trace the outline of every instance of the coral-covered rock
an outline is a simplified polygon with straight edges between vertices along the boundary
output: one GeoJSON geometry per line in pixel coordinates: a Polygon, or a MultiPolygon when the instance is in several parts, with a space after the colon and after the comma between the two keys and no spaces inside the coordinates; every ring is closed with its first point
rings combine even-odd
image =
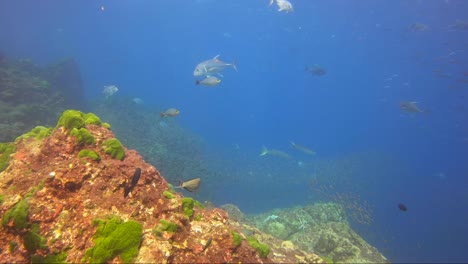
{"type": "Polygon", "coordinates": [[[77,127],[59,125],[45,138],[35,137],[19,138],[15,143],[15,149],[8,166],[0,175],[0,191],[3,195],[0,212],[3,217],[0,238],[0,259],[4,262],[58,261],[77,262],[203,263],[226,262],[256,263],[261,262],[322,262],[318,256],[281,247],[281,241],[257,231],[247,238],[241,231],[245,227],[236,222],[231,222],[226,212],[217,208],[206,209],[191,198],[184,199],[181,194],[173,192],[158,170],[144,161],[137,151],[124,149],[125,159],[117,159],[105,153],[104,143],[115,138],[114,134],[104,126],[85,122],[83,126],[95,140],[94,144],[84,145],[69,132],[77,127]],[[127,197],[123,196],[131,183],[132,187],[127,197]],[[99,155],[100,160],[94,159],[90,153],[99,155]],[[138,167],[142,175],[134,176],[138,167]]]}

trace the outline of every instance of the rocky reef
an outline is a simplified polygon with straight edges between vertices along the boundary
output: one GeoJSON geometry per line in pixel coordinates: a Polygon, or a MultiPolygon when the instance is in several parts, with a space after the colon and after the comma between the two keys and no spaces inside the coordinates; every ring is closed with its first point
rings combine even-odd
{"type": "Polygon", "coordinates": [[[10,60],[3,57],[0,62],[0,142],[11,141],[17,136],[30,130],[34,127],[40,125],[50,125],[54,124],[57,118],[65,108],[65,105],[77,107],[83,103],[83,97],[80,73],[76,64],[73,59],[66,59],[58,63],[45,67],[38,66],[27,59],[10,60]]]}
{"type": "MultiPolygon", "coordinates": [[[[262,214],[252,216],[244,217],[243,221],[257,227],[264,232],[270,234],[279,239],[283,240],[290,245],[305,251],[314,252],[320,256],[328,263],[390,263],[378,250],[370,245],[349,226],[346,215],[345,210],[342,205],[335,203],[316,203],[310,205],[284,209],[278,209],[262,214]]],[[[232,207],[228,207],[228,212],[233,211],[232,207]]],[[[234,210],[234,215],[239,216],[238,212],[234,210]]]]}
{"type": "Polygon", "coordinates": [[[157,169],[144,161],[137,151],[127,149],[117,140],[107,124],[91,113],[86,114],[73,110],[66,110],[53,128],[39,127],[20,137],[13,143],[2,146],[3,151],[0,157],[6,164],[0,175],[0,210],[2,221],[0,236],[0,259],[7,263],[30,262],[89,262],[190,263],[235,262],[251,263],[256,262],[292,262],[324,263],[317,255],[302,250],[246,224],[230,220],[226,211],[218,208],[205,208],[203,204],[174,191],[157,169]]]}

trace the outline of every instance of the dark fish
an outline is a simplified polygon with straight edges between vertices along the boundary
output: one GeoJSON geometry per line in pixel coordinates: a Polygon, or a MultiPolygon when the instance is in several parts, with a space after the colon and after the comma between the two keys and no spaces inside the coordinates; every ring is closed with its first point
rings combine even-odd
{"type": "Polygon", "coordinates": [[[174,187],[175,188],[183,188],[188,191],[191,192],[193,192],[197,190],[198,189],[201,182],[201,179],[199,178],[195,178],[185,182],[181,182],[180,186],[174,187]]]}
{"type": "Polygon", "coordinates": [[[201,252],[203,252],[210,246],[212,241],[212,237],[211,236],[204,246],[201,252]]]}
{"type": "Polygon", "coordinates": [[[402,211],[406,212],[408,209],[403,203],[399,203],[398,206],[398,208],[402,211]]]}
{"type": "Polygon", "coordinates": [[[139,168],[138,167],[135,171],[134,175],[133,175],[131,183],[124,188],[124,197],[125,199],[128,195],[133,189],[137,184],[139,180],[141,173],[141,169],[139,168]]]}

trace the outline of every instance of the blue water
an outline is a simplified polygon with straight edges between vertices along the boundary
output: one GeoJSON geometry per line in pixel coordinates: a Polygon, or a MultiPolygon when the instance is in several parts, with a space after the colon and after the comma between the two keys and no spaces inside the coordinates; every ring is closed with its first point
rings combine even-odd
{"type": "Polygon", "coordinates": [[[364,167],[359,174],[347,179],[354,186],[360,186],[360,196],[372,204],[374,221],[371,225],[354,225],[361,235],[380,250],[393,262],[467,262],[468,232],[468,104],[468,29],[452,31],[448,29],[457,19],[468,21],[468,2],[463,0],[365,1],[293,1],[295,12],[287,14],[268,7],[268,1],[239,0],[235,1],[195,0],[161,1],[28,1],[0,1],[0,48],[8,57],[29,58],[36,63],[45,65],[65,57],[73,57],[79,64],[87,98],[91,100],[102,97],[102,86],[112,84],[119,86],[118,96],[141,97],[147,105],[156,104],[164,108],[175,107],[182,111],[176,120],[180,125],[200,136],[227,161],[220,178],[211,183],[212,198],[217,205],[230,201],[249,213],[314,202],[314,192],[306,185],[308,173],[302,173],[295,162],[302,160],[312,163],[307,156],[296,154],[293,161],[264,160],[258,156],[262,145],[290,151],[289,139],[315,149],[319,158],[337,159],[358,153],[380,153],[391,158],[371,170],[364,167]],[[226,68],[221,85],[211,88],[195,86],[193,72],[195,65],[218,54],[223,61],[237,62],[238,72],[226,68]],[[419,106],[427,111],[423,114],[411,114],[399,110],[399,101],[417,101],[419,106]],[[304,67],[319,64],[328,70],[325,76],[314,76],[304,71],[304,67]],[[243,170],[244,178],[234,181],[226,175],[237,169],[243,170]],[[422,23],[430,28],[425,31],[413,31],[408,28],[415,23],[422,23]],[[408,206],[408,212],[399,211],[397,205],[400,201],[408,206]],[[437,76],[435,69],[441,69],[450,77],[442,78],[437,76]],[[233,144],[240,148],[234,151],[233,144]]]}

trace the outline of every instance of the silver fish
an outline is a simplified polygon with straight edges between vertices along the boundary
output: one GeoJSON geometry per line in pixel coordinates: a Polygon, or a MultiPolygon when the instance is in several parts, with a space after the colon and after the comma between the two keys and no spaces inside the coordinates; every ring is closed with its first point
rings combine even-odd
{"type": "Polygon", "coordinates": [[[270,6],[276,1],[276,3],[279,9],[278,10],[279,12],[284,11],[287,13],[295,11],[294,10],[292,5],[288,0],[270,0],[270,6]]]}
{"type": "Polygon", "coordinates": [[[282,151],[273,149],[268,149],[264,146],[262,146],[262,151],[260,155],[260,156],[264,156],[269,155],[278,157],[286,159],[291,159],[291,156],[288,154],[282,151]]]}
{"type": "Polygon", "coordinates": [[[236,63],[227,63],[220,60],[217,58],[221,55],[217,55],[212,59],[207,60],[202,62],[197,65],[193,73],[195,77],[203,76],[207,76],[215,74],[218,74],[225,69],[229,67],[233,67],[237,72],[237,68],[235,64],[236,63]]]}
{"type": "Polygon", "coordinates": [[[210,86],[214,86],[218,85],[221,81],[219,78],[212,76],[207,76],[207,77],[201,80],[197,80],[196,83],[198,85],[203,84],[201,85],[210,86]]]}
{"type": "Polygon", "coordinates": [[[295,143],[291,141],[290,140],[291,147],[306,154],[311,155],[315,155],[316,153],[316,152],[306,147],[295,143]]]}
{"type": "Polygon", "coordinates": [[[199,188],[201,181],[201,179],[199,178],[195,178],[188,181],[182,182],[181,183],[179,186],[173,187],[176,188],[183,188],[188,191],[190,192],[194,192],[195,191],[199,188]]]}
{"type": "Polygon", "coordinates": [[[400,102],[400,109],[401,109],[407,112],[414,113],[421,113],[425,112],[416,105],[417,102],[408,102],[404,101],[406,102],[400,102]]]}
{"type": "Polygon", "coordinates": [[[180,114],[180,110],[174,108],[170,108],[165,111],[166,112],[161,112],[160,115],[161,118],[166,117],[174,117],[180,114]]]}

